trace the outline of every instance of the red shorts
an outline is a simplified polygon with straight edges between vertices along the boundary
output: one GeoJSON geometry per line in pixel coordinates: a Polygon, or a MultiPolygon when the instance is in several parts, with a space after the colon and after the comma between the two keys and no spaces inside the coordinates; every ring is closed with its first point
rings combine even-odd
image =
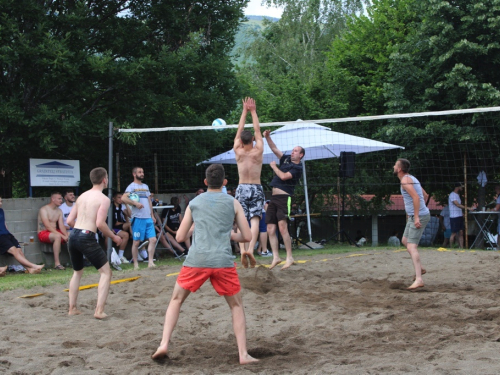
{"type": "Polygon", "coordinates": [[[207,268],[187,267],[183,266],[177,279],[177,282],[181,288],[188,290],[195,293],[203,284],[209,278],[216,292],[222,296],[232,296],[237,294],[241,289],[241,288],[237,272],[235,267],[227,268],[207,268]]]}
{"type": "MultiPolygon", "coordinates": [[[[49,236],[52,232],[48,231],[50,230],[45,230],[38,233],[38,237],[39,241],[43,243],[49,244],[53,243],[50,240],[49,236]]],[[[62,235],[63,234],[59,229],[55,229],[62,235]]],[[[66,241],[62,239],[61,242],[62,244],[66,243],[66,241]]]]}

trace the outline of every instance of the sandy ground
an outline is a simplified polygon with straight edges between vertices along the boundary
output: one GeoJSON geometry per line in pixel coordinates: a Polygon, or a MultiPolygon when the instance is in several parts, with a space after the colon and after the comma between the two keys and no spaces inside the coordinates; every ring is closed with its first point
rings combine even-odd
{"type": "MultiPolygon", "coordinates": [[[[96,299],[96,288],[80,292],[80,305],[84,315],[67,317],[67,294],[61,285],[0,293],[0,319],[2,326],[0,337],[0,373],[17,374],[249,374],[363,374],[392,373],[445,374],[500,374],[500,318],[499,255],[495,252],[442,252],[434,250],[421,250],[423,263],[428,272],[424,277],[427,286],[413,293],[404,289],[412,283],[413,271],[409,256],[405,251],[369,250],[343,255],[319,255],[296,260],[303,261],[286,271],[270,270],[263,267],[251,270],[238,270],[246,309],[249,354],[262,360],[257,364],[240,366],[229,310],[223,298],[218,297],[209,282],[186,300],[170,346],[170,358],[159,364],[149,358],[160,342],[164,315],[176,277],[167,274],[178,272],[180,267],[167,267],[124,274],[114,273],[114,279],[141,275],[137,281],[112,285],[106,311],[111,317],[100,322],[92,317],[96,299]],[[19,299],[20,294],[46,292],[44,296],[31,299],[19,299]]],[[[85,283],[96,283],[97,275],[83,279],[85,283]]],[[[261,263],[271,262],[267,257],[261,263]]]]}

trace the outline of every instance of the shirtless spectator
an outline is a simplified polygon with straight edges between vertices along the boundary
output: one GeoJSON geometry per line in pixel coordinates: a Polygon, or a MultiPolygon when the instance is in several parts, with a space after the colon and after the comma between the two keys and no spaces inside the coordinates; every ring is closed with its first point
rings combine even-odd
{"type": "Polygon", "coordinates": [[[83,272],[83,256],[85,256],[100,273],[100,278],[98,286],[97,304],[94,314],[95,319],[103,319],[107,317],[103,310],[108,296],[112,273],[106,254],[101,247],[95,240],[95,234],[98,228],[106,237],[110,237],[119,246],[122,240],[109,229],[106,219],[110,203],[109,199],[101,191],[108,186],[108,178],[107,171],[103,168],[95,168],[90,173],[90,177],[93,187],[81,195],[78,199],[68,218],[68,224],[75,229],[71,231],[71,240],[68,248],[74,271],[69,287],[69,310],[68,315],[78,315],[82,313],[76,308],[80,282],[83,272]]]}
{"type": "MultiPolygon", "coordinates": [[[[179,197],[172,197],[170,203],[175,207],[171,208],[167,208],[163,209],[161,217],[162,223],[167,218],[165,225],[165,231],[169,233],[174,237],[176,236],[179,227],[182,220],[182,212],[181,208],[179,204],[179,197]]],[[[185,242],[187,249],[191,248],[190,247],[190,238],[187,238],[185,242]]]]}
{"type": "Polygon", "coordinates": [[[259,224],[261,217],[265,198],[261,182],[261,175],[264,145],[257,114],[255,100],[251,98],[245,98],[243,101],[243,108],[234,142],[233,148],[238,167],[239,181],[235,196],[242,206],[246,217],[250,224],[252,238],[250,243],[240,243],[241,261],[244,268],[248,268],[249,262],[252,269],[257,264],[253,254],[255,245],[258,239],[259,233],[259,224]],[[248,110],[251,113],[254,131],[254,135],[249,131],[244,130],[248,110]]]}
{"type": "Polygon", "coordinates": [[[68,242],[68,234],[63,221],[63,214],[59,207],[60,207],[63,202],[62,195],[58,192],[53,192],[51,195],[51,202],[40,209],[38,216],[38,238],[41,243],[52,244],[54,257],[55,269],[64,271],[65,267],[61,265],[59,256],[60,254],[61,244],[68,242]]]}
{"type": "Polygon", "coordinates": [[[63,223],[66,229],[69,231],[72,229],[67,223],[67,218],[69,215],[76,199],[75,193],[73,189],[67,189],[64,193],[64,203],[59,207],[63,213],[63,223]]]}

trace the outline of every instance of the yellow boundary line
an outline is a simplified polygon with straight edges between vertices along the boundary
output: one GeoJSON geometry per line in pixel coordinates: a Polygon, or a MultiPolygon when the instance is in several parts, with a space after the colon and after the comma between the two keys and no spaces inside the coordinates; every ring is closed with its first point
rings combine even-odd
{"type": "MultiPolygon", "coordinates": [[[[142,276],[137,276],[135,277],[122,279],[111,281],[110,285],[111,284],[116,284],[124,282],[131,282],[136,280],[140,278],[142,276]]],[[[92,284],[81,286],[80,285],[79,290],[84,290],[98,287],[99,284],[97,282],[96,284],[92,284]]],[[[68,289],[64,289],[65,292],[67,292],[70,290],[68,289]]]]}

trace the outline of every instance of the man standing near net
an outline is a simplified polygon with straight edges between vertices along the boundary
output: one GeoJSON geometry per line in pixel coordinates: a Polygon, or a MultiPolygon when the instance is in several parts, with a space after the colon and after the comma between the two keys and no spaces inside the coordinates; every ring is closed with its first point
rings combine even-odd
{"type": "Polygon", "coordinates": [[[134,180],[126,189],[125,193],[122,197],[123,202],[132,206],[132,230],[133,236],[132,253],[134,269],[138,269],[138,250],[140,242],[145,239],[149,239],[148,250],[148,267],[155,267],[153,261],[156,244],[155,220],[151,201],[149,197],[150,193],[148,185],[142,183],[144,176],[144,172],[142,168],[138,167],[134,167],[132,171],[134,180]],[[133,201],[129,197],[132,192],[139,196],[139,202],[133,201]]]}
{"type": "Polygon", "coordinates": [[[408,218],[402,240],[403,245],[406,246],[408,252],[411,256],[415,271],[415,279],[413,284],[406,289],[413,290],[424,286],[422,275],[427,272],[422,268],[420,258],[418,251],[418,244],[426,226],[430,220],[430,211],[425,205],[428,195],[423,188],[417,178],[409,174],[410,162],[406,159],[397,159],[392,172],[400,179],[400,189],[404,200],[405,208],[408,218]]]}
{"type": "Polygon", "coordinates": [[[293,263],[291,240],[288,230],[288,219],[290,214],[291,202],[295,187],[302,175],[303,170],[301,161],[305,154],[305,150],[300,146],[295,146],[290,155],[283,154],[272,141],[269,130],[265,130],[264,135],[269,146],[273,152],[280,160],[279,168],[274,161],[269,164],[276,174],[271,182],[272,190],[272,196],[267,209],[266,216],[267,229],[273,255],[273,259],[270,270],[282,261],[279,256],[279,245],[276,231],[278,226],[283,239],[286,251],[286,261],[282,269],[289,268],[293,263]]]}
{"type": "Polygon", "coordinates": [[[460,250],[464,247],[464,238],[463,234],[464,230],[464,216],[462,210],[464,209],[471,210],[471,208],[467,208],[466,206],[461,204],[461,201],[459,193],[463,190],[464,185],[458,181],[454,186],[454,190],[450,193],[448,203],[449,208],[450,212],[450,226],[451,228],[450,245],[452,248],[456,237],[458,242],[460,250]]]}
{"type": "Polygon", "coordinates": [[[252,268],[257,264],[253,254],[255,245],[259,235],[259,224],[264,203],[265,197],[261,183],[261,175],[263,156],[263,141],[256,109],[255,99],[249,98],[243,99],[243,108],[233,147],[238,168],[239,178],[239,184],[236,191],[235,198],[239,201],[243,208],[246,217],[250,224],[252,238],[249,243],[240,244],[241,260],[243,267],[248,268],[249,261],[252,268]],[[248,110],[251,114],[254,130],[254,135],[249,131],[244,130],[248,110]],[[252,143],[255,139],[255,145],[252,143]]]}

